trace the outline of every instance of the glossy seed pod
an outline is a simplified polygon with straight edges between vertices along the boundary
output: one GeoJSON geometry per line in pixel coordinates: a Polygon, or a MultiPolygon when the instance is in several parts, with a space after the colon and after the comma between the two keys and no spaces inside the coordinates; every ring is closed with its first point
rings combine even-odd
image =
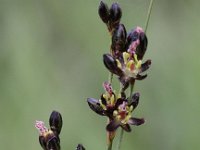
{"type": "Polygon", "coordinates": [[[122,70],[119,68],[118,69],[117,62],[112,56],[113,55],[108,54],[104,54],[103,56],[103,60],[104,64],[106,67],[110,72],[119,76],[122,76],[123,74],[122,70]]]}
{"type": "Polygon", "coordinates": [[[147,48],[148,42],[147,36],[146,35],[142,29],[143,28],[138,27],[137,28],[133,30],[128,34],[125,48],[128,49],[129,47],[134,41],[139,40],[139,44],[136,49],[137,58],[140,60],[142,60],[147,48]]]}
{"type": "Polygon", "coordinates": [[[123,24],[119,24],[119,25],[114,31],[112,37],[112,42],[111,47],[113,51],[113,55],[119,55],[122,54],[120,53],[125,51],[126,37],[127,35],[126,30],[123,24]],[[119,52],[120,54],[118,54],[119,52]]]}
{"type": "Polygon", "coordinates": [[[109,9],[107,5],[108,4],[106,4],[102,1],[101,1],[98,9],[98,13],[100,17],[104,23],[108,23],[109,19],[109,9]]]}
{"type": "Polygon", "coordinates": [[[48,150],[46,146],[47,146],[47,144],[46,140],[44,136],[39,136],[39,142],[41,146],[43,149],[44,150],[48,150]]]}
{"type": "Polygon", "coordinates": [[[99,101],[96,99],[92,98],[88,98],[87,101],[90,108],[95,112],[100,115],[104,116],[104,111],[102,107],[100,105],[99,101]]]}
{"type": "Polygon", "coordinates": [[[136,50],[136,54],[137,54],[139,60],[142,60],[145,53],[147,49],[148,41],[145,33],[144,32],[139,34],[139,39],[140,43],[137,48],[136,50]]]}
{"type": "Polygon", "coordinates": [[[120,7],[118,3],[114,3],[111,5],[110,12],[110,22],[112,22],[114,24],[118,24],[120,21],[122,14],[121,8],[120,7]]]}
{"type": "Polygon", "coordinates": [[[131,98],[129,104],[130,107],[132,105],[134,109],[136,108],[139,102],[139,100],[140,94],[138,93],[134,93],[131,98]]]}
{"type": "Polygon", "coordinates": [[[62,128],[63,120],[62,122],[62,117],[60,113],[56,111],[53,111],[50,116],[49,120],[49,124],[51,129],[55,134],[59,135],[62,128]]]}
{"type": "Polygon", "coordinates": [[[52,137],[52,138],[48,140],[47,145],[47,149],[50,150],[60,150],[60,141],[58,137],[56,136],[52,137]]]}

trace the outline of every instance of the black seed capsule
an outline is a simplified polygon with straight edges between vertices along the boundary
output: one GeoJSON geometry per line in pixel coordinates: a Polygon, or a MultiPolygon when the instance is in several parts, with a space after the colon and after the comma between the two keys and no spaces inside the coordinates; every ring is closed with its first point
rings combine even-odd
{"type": "Polygon", "coordinates": [[[102,107],[100,105],[99,101],[96,99],[92,98],[88,98],[87,101],[90,108],[95,112],[100,115],[104,115],[104,111],[102,107]]]}
{"type": "Polygon", "coordinates": [[[62,117],[60,113],[56,111],[53,111],[50,116],[49,121],[50,127],[53,132],[58,135],[59,135],[62,128],[62,122],[63,124],[62,119],[62,117]]]}
{"type": "Polygon", "coordinates": [[[106,67],[110,72],[115,74],[119,76],[123,75],[123,73],[121,69],[119,67],[118,69],[117,62],[110,54],[104,54],[103,56],[103,60],[104,64],[106,67]]]}
{"type": "Polygon", "coordinates": [[[113,3],[110,9],[110,23],[111,21],[113,25],[115,25],[119,23],[121,18],[122,14],[121,8],[120,8],[118,3],[113,3]]]}
{"type": "Polygon", "coordinates": [[[46,145],[47,147],[47,143],[46,140],[44,136],[39,136],[39,142],[41,146],[43,149],[43,150],[47,150],[46,145]]]}
{"type": "Polygon", "coordinates": [[[111,47],[114,52],[113,56],[114,55],[121,55],[117,53],[123,52],[125,51],[126,35],[126,30],[123,24],[121,24],[114,30],[112,38],[112,43],[111,47]]]}
{"type": "Polygon", "coordinates": [[[109,19],[109,9],[107,5],[108,4],[106,4],[102,1],[101,0],[98,11],[100,17],[104,23],[108,23],[109,19]]]}
{"type": "Polygon", "coordinates": [[[57,136],[53,136],[55,137],[50,138],[47,143],[47,146],[48,150],[60,150],[60,141],[58,137],[57,136]]]}
{"type": "Polygon", "coordinates": [[[144,32],[139,34],[139,39],[140,43],[137,48],[136,51],[137,56],[140,61],[143,57],[146,51],[148,42],[147,38],[145,33],[144,32]]]}
{"type": "Polygon", "coordinates": [[[139,102],[140,93],[139,95],[139,93],[135,93],[134,95],[133,93],[131,100],[130,98],[130,102],[129,106],[131,106],[132,105],[134,109],[136,108],[139,102]]]}

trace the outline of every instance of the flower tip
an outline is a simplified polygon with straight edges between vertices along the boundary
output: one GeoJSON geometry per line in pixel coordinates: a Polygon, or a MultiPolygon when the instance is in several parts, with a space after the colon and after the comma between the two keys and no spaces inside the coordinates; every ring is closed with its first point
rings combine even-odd
{"type": "Polygon", "coordinates": [[[130,118],[129,120],[129,124],[137,126],[141,125],[145,123],[145,119],[143,118],[130,118]]]}
{"type": "Polygon", "coordinates": [[[147,64],[150,66],[152,63],[152,61],[151,60],[147,60],[147,64]]]}
{"type": "Polygon", "coordinates": [[[116,3],[116,2],[112,4],[110,10],[110,19],[113,23],[118,22],[119,22],[122,16],[122,11],[118,3],[116,3]]]}
{"type": "Polygon", "coordinates": [[[49,119],[49,124],[52,131],[59,135],[62,128],[63,121],[62,120],[62,116],[59,112],[54,110],[53,112],[52,110],[52,112],[49,119]]]}
{"type": "Polygon", "coordinates": [[[87,101],[90,108],[91,109],[95,112],[100,115],[104,115],[104,111],[102,107],[100,105],[99,101],[96,99],[92,98],[88,98],[87,101]]]}
{"type": "Polygon", "coordinates": [[[77,145],[76,150],[85,150],[85,149],[82,144],[78,144],[78,147],[77,145]]]}
{"type": "Polygon", "coordinates": [[[135,29],[136,32],[140,33],[144,33],[144,30],[141,28],[143,27],[137,26],[135,29]]]}
{"type": "Polygon", "coordinates": [[[98,12],[100,17],[104,23],[108,23],[109,19],[109,9],[107,5],[102,1],[100,1],[98,12]]]}

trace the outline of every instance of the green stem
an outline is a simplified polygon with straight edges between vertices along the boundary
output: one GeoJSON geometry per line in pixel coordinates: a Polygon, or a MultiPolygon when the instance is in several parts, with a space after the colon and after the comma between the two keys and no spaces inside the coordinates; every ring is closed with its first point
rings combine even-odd
{"type": "Polygon", "coordinates": [[[144,32],[146,33],[147,32],[148,24],[149,22],[152,9],[153,3],[154,0],[151,0],[149,6],[148,10],[147,17],[145,25],[145,29],[144,32]]]}
{"type": "Polygon", "coordinates": [[[117,150],[120,150],[123,137],[124,131],[121,127],[121,129],[119,139],[117,147],[117,150]]]}
{"type": "Polygon", "coordinates": [[[133,93],[133,92],[135,81],[134,84],[131,84],[130,88],[130,92],[129,99],[130,101],[133,93]]]}
{"type": "Polygon", "coordinates": [[[106,150],[112,150],[112,147],[113,139],[108,146],[108,149],[106,150]]]}
{"type": "Polygon", "coordinates": [[[109,74],[108,82],[111,84],[112,83],[113,75],[114,74],[110,73],[109,74]]]}

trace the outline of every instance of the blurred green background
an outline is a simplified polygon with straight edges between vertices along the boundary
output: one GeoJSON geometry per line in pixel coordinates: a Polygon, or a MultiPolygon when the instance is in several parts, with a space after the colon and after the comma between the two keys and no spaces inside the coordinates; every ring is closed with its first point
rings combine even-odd
{"type": "MultiPolygon", "coordinates": [[[[108,72],[105,68],[102,62],[102,55],[109,51],[110,42],[110,38],[105,26],[98,17],[97,9],[100,1],[98,0],[0,0],[0,119],[0,145],[2,150],[32,150],[41,149],[38,140],[38,133],[34,126],[35,120],[44,120],[48,127],[48,119],[52,110],[57,110],[62,113],[64,124],[61,135],[61,144],[63,150],[73,150],[78,143],[82,143],[88,150],[102,150],[106,149],[105,128],[106,118],[99,116],[90,110],[86,102],[86,97],[91,97],[98,98],[103,92],[102,84],[108,77],[108,72]]],[[[141,93],[140,105],[133,114],[138,117],[144,117],[146,120],[146,124],[142,126],[133,128],[133,132],[125,134],[121,150],[183,150],[200,149],[199,138],[200,140],[200,103],[199,99],[200,95],[200,56],[200,41],[200,21],[199,17],[200,13],[199,7],[200,1],[196,0],[157,0],[154,5],[147,33],[149,41],[148,50],[144,59],[152,59],[152,67],[148,72],[149,76],[146,80],[136,83],[135,90],[141,93]]],[[[138,26],[144,27],[149,1],[150,0],[118,0],[123,12],[122,22],[128,30],[138,26]]],[[[105,0],[109,5],[115,0],[105,0]]],[[[114,88],[119,89],[116,83],[114,88]]]]}

